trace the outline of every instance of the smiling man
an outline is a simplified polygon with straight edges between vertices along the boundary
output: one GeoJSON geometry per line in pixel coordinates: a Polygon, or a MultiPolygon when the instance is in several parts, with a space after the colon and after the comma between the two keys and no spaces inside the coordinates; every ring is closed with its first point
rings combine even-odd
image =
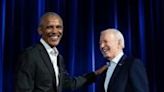
{"type": "Polygon", "coordinates": [[[50,14],[52,13],[48,13],[44,15],[43,15],[40,21],[40,23],[38,31],[41,36],[42,36],[43,40],[47,43],[52,47],[56,47],[59,43],[63,34],[63,22],[60,16],[54,13],[50,14]]]}
{"type": "Polygon", "coordinates": [[[126,56],[123,51],[124,47],[125,47],[124,42],[124,38],[122,34],[119,30],[113,28],[109,28],[109,29],[104,30],[101,32],[100,39],[100,49],[104,57],[107,59],[109,66],[105,76],[102,83],[98,84],[99,85],[100,85],[98,89],[99,91],[100,92],[147,92],[149,91],[147,75],[145,70],[144,66],[140,60],[133,57],[126,56]]]}
{"type": "Polygon", "coordinates": [[[83,76],[75,77],[70,77],[66,70],[65,70],[63,57],[61,56],[56,47],[59,43],[62,37],[63,33],[63,22],[60,16],[57,14],[53,12],[49,12],[44,14],[41,18],[40,23],[38,28],[38,32],[41,36],[40,42],[33,46],[28,48],[23,52],[19,58],[18,70],[16,76],[16,87],[15,91],[18,92],[61,92],[63,88],[75,89],[80,87],[86,84],[93,82],[96,76],[102,73],[107,67],[105,66],[101,68],[94,72],[92,72],[83,76]]]}

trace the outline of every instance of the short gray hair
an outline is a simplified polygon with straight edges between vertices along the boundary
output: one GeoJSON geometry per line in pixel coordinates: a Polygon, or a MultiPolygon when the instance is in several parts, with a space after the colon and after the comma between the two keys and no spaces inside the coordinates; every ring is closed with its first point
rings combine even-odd
{"type": "Polygon", "coordinates": [[[109,32],[113,34],[114,34],[115,37],[119,40],[120,40],[122,48],[122,49],[125,48],[125,43],[123,35],[118,29],[113,28],[109,28],[105,30],[103,30],[109,32]]]}
{"type": "Polygon", "coordinates": [[[45,18],[50,17],[54,17],[52,16],[57,17],[61,20],[62,24],[63,22],[63,21],[61,17],[59,17],[61,16],[54,12],[46,12],[46,13],[42,15],[39,21],[39,26],[42,26],[42,22],[43,22],[45,18]]]}

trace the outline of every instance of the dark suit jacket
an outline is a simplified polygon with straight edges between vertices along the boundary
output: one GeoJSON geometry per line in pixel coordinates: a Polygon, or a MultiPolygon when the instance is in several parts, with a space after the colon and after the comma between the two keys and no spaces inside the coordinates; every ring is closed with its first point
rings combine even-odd
{"type": "Polygon", "coordinates": [[[61,92],[63,88],[66,88],[75,89],[82,86],[83,85],[88,82],[90,82],[89,79],[91,78],[95,78],[95,74],[93,72],[88,74],[84,76],[74,77],[75,78],[70,77],[66,70],[65,71],[64,61],[61,55],[59,54],[57,58],[59,70],[59,85],[60,86],[56,87],[56,82],[55,75],[52,63],[51,62],[47,52],[44,47],[41,43],[38,44],[25,50],[21,56],[20,56],[18,65],[17,69],[15,91],[18,92],[61,92]]]}
{"type": "MultiPolygon", "coordinates": [[[[110,81],[108,85],[108,91],[106,92],[149,92],[148,83],[148,81],[145,69],[143,65],[140,60],[130,57],[127,57],[126,55],[123,55],[121,59],[118,63],[114,71],[110,81]]],[[[104,89],[104,85],[105,77],[106,75],[105,75],[101,78],[103,79],[98,79],[101,80],[98,85],[97,90],[97,92],[105,92],[104,89]]],[[[106,72],[104,73],[106,74],[106,72]]]]}

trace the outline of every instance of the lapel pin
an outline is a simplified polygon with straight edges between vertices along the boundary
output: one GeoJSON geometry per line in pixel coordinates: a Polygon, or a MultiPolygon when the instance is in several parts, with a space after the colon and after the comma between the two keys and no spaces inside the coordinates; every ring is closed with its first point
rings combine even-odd
{"type": "Polygon", "coordinates": [[[122,66],[121,62],[120,64],[119,62],[119,66],[122,66]]]}

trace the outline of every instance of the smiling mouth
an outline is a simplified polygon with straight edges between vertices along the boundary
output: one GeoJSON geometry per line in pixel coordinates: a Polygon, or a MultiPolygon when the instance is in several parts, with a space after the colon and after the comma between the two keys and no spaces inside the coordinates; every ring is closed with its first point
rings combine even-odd
{"type": "Polygon", "coordinates": [[[50,36],[51,39],[55,41],[59,39],[59,36],[55,36],[57,35],[53,36],[50,36]]]}
{"type": "Polygon", "coordinates": [[[105,47],[101,49],[102,52],[105,56],[110,50],[110,48],[109,47],[105,47]]]}
{"type": "Polygon", "coordinates": [[[47,36],[49,36],[51,40],[55,41],[60,40],[58,39],[62,36],[61,35],[56,33],[52,33],[47,36]]]}

